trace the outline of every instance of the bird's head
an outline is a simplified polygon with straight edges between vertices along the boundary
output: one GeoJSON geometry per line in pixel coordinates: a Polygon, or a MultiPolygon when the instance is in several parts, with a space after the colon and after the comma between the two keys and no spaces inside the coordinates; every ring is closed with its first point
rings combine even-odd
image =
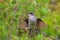
{"type": "Polygon", "coordinates": [[[31,12],[27,15],[30,16],[34,16],[34,14],[35,13],[31,12]]]}

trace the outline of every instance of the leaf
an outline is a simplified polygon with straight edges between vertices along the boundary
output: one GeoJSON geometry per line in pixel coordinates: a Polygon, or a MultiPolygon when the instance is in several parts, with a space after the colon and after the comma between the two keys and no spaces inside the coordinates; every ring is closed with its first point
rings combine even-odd
{"type": "Polygon", "coordinates": [[[5,5],[1,3],[0,4],[0,9],[4,9],[5,7],[5,5]]]}

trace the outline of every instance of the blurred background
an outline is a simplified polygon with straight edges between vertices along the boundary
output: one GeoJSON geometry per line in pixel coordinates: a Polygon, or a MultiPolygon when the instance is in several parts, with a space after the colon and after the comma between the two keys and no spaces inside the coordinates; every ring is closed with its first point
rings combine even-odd
{"type": "Polygon", "coordinates": [[[31,40],[29,39],[38,40],[60,40],[60,0],[0,0],[0,40],[31,40]],[[28,17],[27,14],[30,12],[34,12],[36,16],[37,17],[41,19],[42,20],[47,24],[48,28],[43,28],[39,30],[42,32],[44,32],[37,35],[35,36],[37,37],[28,39],[28,36],[26,30],[22,30],[21,27],[18,31],[18,29],[21,25],[19,24],[23,23],[24,19],[28,17]],[[46,35],[47,35],[47,36],[46,37],[46,35]]]}

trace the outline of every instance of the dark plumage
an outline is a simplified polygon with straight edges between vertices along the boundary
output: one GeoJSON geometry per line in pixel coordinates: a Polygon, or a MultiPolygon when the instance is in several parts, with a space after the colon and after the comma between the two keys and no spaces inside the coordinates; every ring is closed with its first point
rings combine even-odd
{"type": "MultiPolygon", "coordinates": [[[[44,22],[39,18],[37,18],[37,26],[39,26],[39,23],[42,22],[44,22]]],[[[27,17],[24,21],[24,23],[25,21],[27,25],[25,26],[28,27],[28,22],[29,24],[28,19],[27,17]]]]}
{"type": "Polygon", "coordinates": [[[34,13],[32,12],[28,13],[31,15],[34,15],[34,13]]]}
{"type": "Polygon", "coordinates": [[[32,37],[33,36],[36,34],[40,33],[40,27],[46,26],[45,25],[45,24],[40,18],[36,18],[36,17],[33,12],[30,12],[28,15],[29,17],[25,19],[23,23],[21,24],[21,28],[25,30],[25,29],[28,30],[28,36],[32,37]]]}
{"type": "MultiPolygon", "coordinates": [[[[40,31],[38,27],[39,27],[40,22],[44,22],[39,18],[37,18],[37,22],[36,25],[37,23],[37,28],[35,28],[35,32],[36,34],[40,33],[40,31]]],[[[33,36],[32,31],[33,28],[30,28],[29,31],[28,35],[31,36],[33,36]]],[[[29,24],[28,18],[23,21],[27,24],[26,27],[28,27],[28,22],[29,24]]]]}
{"type": "MultiPolygon", "coordinates": [[[[32,37],[31,36],[34,36],[35,34],[39,34],[40,33],[40,28],[43,28],[46,27],[46,24],[40,18],[37,18],[37,23],[36,24],[38,25],[36,26],[37,28],[35,28],[34,31],[33,28],[31,28],[29,30],[28,23],[30,22],[28,21],[29,18],[26,18],[23,23],[20,24],[20,29],[24,30],[24,32],[28,32],[28,36],[32,37]],[[35,32],[35,34],[34,33],[32,33],[32,30],[35,32]],[[28,32],[29,31],[29,32],[28,32]]],[[[22,32],[21,33],[22,33],[22,32]]]]}

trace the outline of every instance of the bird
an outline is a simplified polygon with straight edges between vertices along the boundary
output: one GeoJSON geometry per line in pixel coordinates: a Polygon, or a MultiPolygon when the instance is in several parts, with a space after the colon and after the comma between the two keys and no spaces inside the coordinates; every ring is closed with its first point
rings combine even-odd
{"type": "Polygon", "coordinates": [[[30,21],[34,21],[35,23],[35,20],[38,28],[41,21],[43,23],[45,22],[39,18],[37,18],[33,15],[35,14],[31,12],[28,14],[30,16],[23,21],[26,23],[26,27],[28,27],[29,23],[29,19],[30,21]]]}
{"type": "MultiPolygon", "coordinates": [[[[36,24],[36,29],[33,31],[37,34],[40,33],[40,28],[45,28],[46,24],[42,19],[36,17],[34,13],[32,12],[28,13],[28,15],[29,17],[24,19],[23,23],[20,23],[20,28],[18,29],[22,29],[24,32],[22,33],[27,32],[28,32],[28,35],[31,35],[32,34],[31,30],[32,32],[33,26],[31,29],[30,27],[32,23],[32,25],[36,24]],[[31,19],[31,17],[32,17],[32,18],[31,19]]],[[[33,35],[34,35],[35,34],[33,34],[33,35]]]]}

